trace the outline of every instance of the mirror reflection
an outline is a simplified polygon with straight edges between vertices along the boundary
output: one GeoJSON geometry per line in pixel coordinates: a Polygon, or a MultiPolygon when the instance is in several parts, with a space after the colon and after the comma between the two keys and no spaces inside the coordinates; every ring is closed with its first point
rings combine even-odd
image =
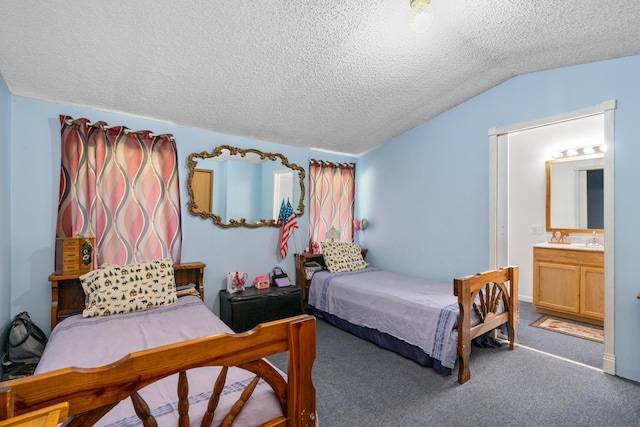
{"type": "Polygon", "coordinates": [[[189,174],[187,187],[189,194],[188,209],[191,214],[205,218],[211,218],[215,224],[225,227],[244,227],[281,226],[277,219],[282,202],[290,202],[297,217],[304,215],[304,181],[305,173],[303,168],[289,163],[287,158],[281,154],[264,152],[254,149],[242,149],[222,144],[211,152],[191,153],[188,158],[189,174]]]}
{"type": "Polygon", "coordinates": [[[546,225],[547,231],[566,230],[580,232],[602,231],[604,227],[603,154],[546,161],[547,187],[546,225]]]}

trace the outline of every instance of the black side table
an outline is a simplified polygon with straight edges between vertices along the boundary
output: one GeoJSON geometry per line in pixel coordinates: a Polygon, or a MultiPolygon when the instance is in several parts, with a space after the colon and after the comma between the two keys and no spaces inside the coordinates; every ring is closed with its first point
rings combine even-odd
{"type": "Polygon", "coordinates": [[[220,290],[220,318],[236,332],[243,332],[251,329],[261,323],[302,314],[301,289],[295,285],[285,287],[271,287],[264,289],[247,288],[242,292],[230,294],[225,290],[220,290]]]}

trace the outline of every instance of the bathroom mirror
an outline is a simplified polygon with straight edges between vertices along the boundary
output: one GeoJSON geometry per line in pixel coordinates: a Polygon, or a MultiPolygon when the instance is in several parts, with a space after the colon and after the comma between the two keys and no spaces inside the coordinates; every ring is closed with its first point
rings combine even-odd
{"type": "Polygon", "coordinates": [[[188,209],[191,214],[203,218],[210,218],[215,224],[225,228],[242,226],[252,228],[268,226],[277,227],[282,225],[277,219],[282,200],[289,201],[296,216],[300,217],[304,214],[305,176],[304,168],[291,163],[282,154],[264,152],[254,149],[242,149],[222,144],[210,152],[191,153],[188,157],[189,174],[187,186],[189,195],[188,209]]]}
{"type": "Polygon", "coordinates": [[[587,156],[571,157],[563,159],[550,160],[546,162],[546,231],[593,232],[602,232],[604,227],[603,154],[596,154],[587,156]]]}

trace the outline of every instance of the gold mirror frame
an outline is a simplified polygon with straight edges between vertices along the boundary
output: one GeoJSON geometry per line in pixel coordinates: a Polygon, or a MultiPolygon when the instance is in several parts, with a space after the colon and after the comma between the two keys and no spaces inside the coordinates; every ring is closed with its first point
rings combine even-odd
{"type": "Polygon", "coordinates": [[[187,187],[189,195],[189,199],[187,204],[189,212],[194,216],[198,216],[204,219],[211,218],[214,223],[224,228],[241,227],[255,228],[268,226],[271,227],[278,227],[283,224],[274,219],[269,220],[261,219],[259,221],[249,222],[244,218],[238,219],[229,219],[228,223],[223,223],[221,217],[211,212],[199,210],[194,198],[194,192],[192,186],[192,180],[198,163],[196,158],[207,159],[224,155],[223,150],[228,150],[231,156],[238,155],[244,157],[251,153],[258,155],[261,161],[267,159],[273,161],[281,160],[282,165],[299,173],[300,197],[298,207],[295,213],[296,217],[301,217],[304,213],[304,203],[305,189],[304,180],[306,175],[304,168],[289,162],[286,156],[279,153],[271,153],[265,152],[255,149],[243,149],[226,145],[220,145],[211,152],[203,151],[199,153],[193,153],[188,156],[188,163],[189,171],[187,187]]]}
{"type": "Polygon", "coordinates": [[[552,233],[552,243],[564,243],[564,237],[568,237],[570,233],[590,233],[595,232],[599,234],[605,233],[603,229],[589,229],[573,228],[551,227],[551,189],[552,175],[551,168],[553,164],[584,159],[591,159],[603,157],[600,153],[595,155],[588,155],[584,156],[550,160],[546,161],[546,230],[552,233]],[[559,241],[555,241],[557,235],[559,241]]]}

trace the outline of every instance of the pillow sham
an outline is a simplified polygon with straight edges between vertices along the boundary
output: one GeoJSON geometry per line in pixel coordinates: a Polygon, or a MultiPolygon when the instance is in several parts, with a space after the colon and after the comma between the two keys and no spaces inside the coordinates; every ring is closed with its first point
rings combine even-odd
{"type": "Polygon", "coordinates": [[[177,300],[172,259],[164,259],[121,266],[111,265],[92,271],[80,277],[80,281],[85,293],[85,308],[83,312],[83,317],[92,317],[126,313],[154,308],[160,306],[174,304],[177,300]]]}
{"type": "Polygon", "coordinates": [[[327,269],[330,273],[353,271],[364,269],[367,265],[362,256],[362,249],[360,245],[355,243],[333,242],[323,242],[322,245],[323,256],[327,269]]]}

